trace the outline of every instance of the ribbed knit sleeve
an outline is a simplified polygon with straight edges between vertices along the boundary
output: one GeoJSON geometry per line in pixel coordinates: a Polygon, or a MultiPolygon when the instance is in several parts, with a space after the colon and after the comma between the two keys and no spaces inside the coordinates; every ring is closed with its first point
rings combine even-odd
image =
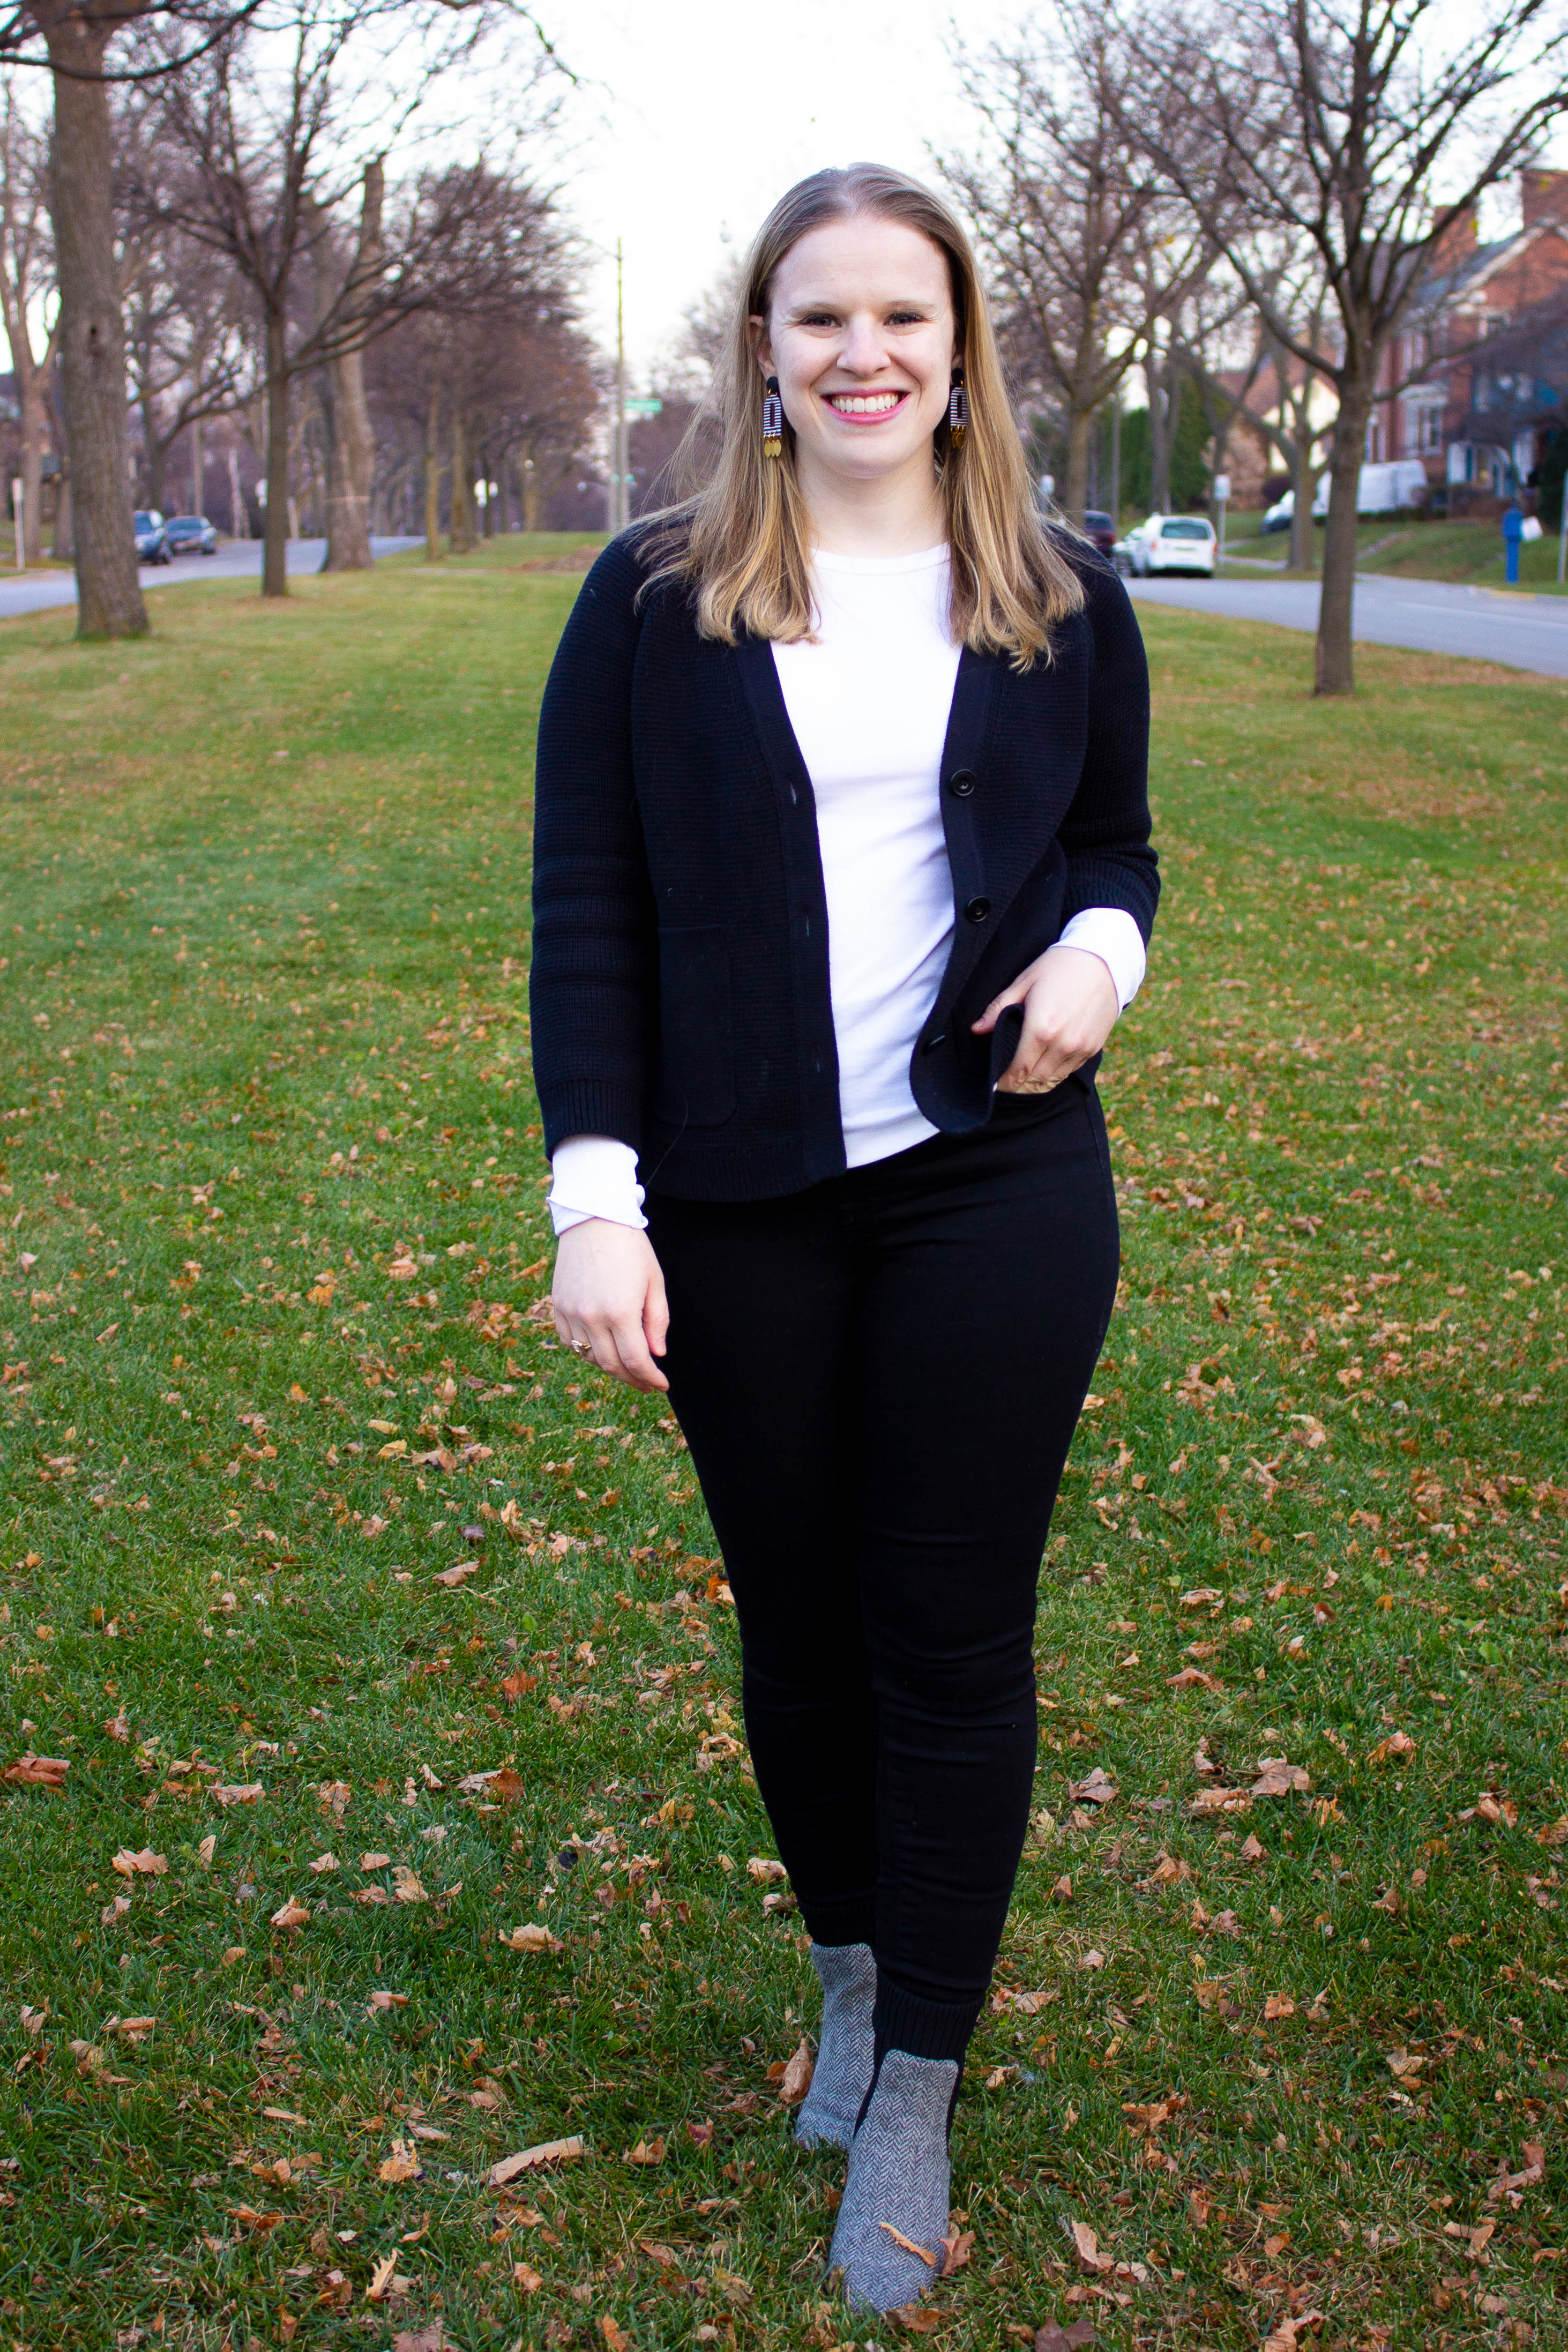
{"type": "Polygon", "coordinates": [[[1147,787],[1150,695],[1145,651],[1131,603],[1120,578],[1105,564],[1080,559],[1077,566],[1084,585],[1094,641],[1093,670],[1088,695],[1088,738],[1079,788],[1060,825],[1058,837],[1067,860],[1066,920],[1089,908],[1121,908],[1131,915],[1147,943],[1152,931],[1160,889],[1156,856],[1150,845],[1151,823],[1147,787]]]}
{"type": "Polygon", "coordinates": [[[642,575],[632,548],[622,539],[603,551],[584,583],[552,663],[542,707],[536,771],[532,950],[531,996],[535,1079],[542,1111],[546,1153],[569,1135],[614,1137],[640,1151],[656,991],[657,949],[655,913],[634,786],[632,696],[640,624],[634,604],[642,575]]]}

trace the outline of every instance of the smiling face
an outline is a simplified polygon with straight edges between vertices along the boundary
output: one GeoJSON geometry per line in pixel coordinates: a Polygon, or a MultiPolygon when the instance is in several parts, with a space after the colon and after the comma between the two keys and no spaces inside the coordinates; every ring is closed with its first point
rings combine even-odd
{"type": "Polygon", "coordinates": [[[871,484],[912,469],[930,478],[932,436],[946,413],[955,354],[955,321],[948,262],[942,249],[919,231],[884,216],[858,215],[814,229],[793,247],[774,273],[768,315],[752,320],[754,348],[763,374],[777,374],[784,410],[795,436],[795,459],[803,490],[810,501],[814,479],[824,488],[871,484]]]}

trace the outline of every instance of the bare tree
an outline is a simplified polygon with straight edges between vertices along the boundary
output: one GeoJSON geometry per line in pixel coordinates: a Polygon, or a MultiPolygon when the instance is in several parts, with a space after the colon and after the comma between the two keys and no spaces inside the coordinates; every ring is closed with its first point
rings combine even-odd
{"type": "Polygon", "coordinates": [[[1156,336],[1157,324],[1206,273],[1215,250],[1209,228],[1172,201],[1169,184],[1127,129],[1145,78],[1138,59],[1119,42],[1098,0],[1059,0],[1047,37],[958,58],[962,87],[983,128],[980,154],[943,159],[941,169],[969,212],[997,299],[1005,346],[1015,374],[1060,403],[1067,448],[1064,507],[1080,518],[1087,499],[1093,418],[1156,336]]]}
{"type": "Polygon", "coordinates": [[[20,415],[22,510],[17,519],[18,542],[26,563],[38,561],[45,552],[41,521],[42,456],[48,406],[48,379],[58,340],[58,306],[38,352],[34,347],[35,326],[54,287],[54,259],[47,204],[47,142],[21,110],[12,79],[7,77],[0,121],[0,317],[10,350],[20,415]]]}
{"type": "Polygon", "coordinates": [[[242,319],[242,290],[225,259],[191,237],[167,219],[169,169],[142,97],[122,111],[121,131],[121,269],[130,388],[140,416],[151,507],[165,506],[168,453],[187,431],[198,444],[203,424],[234,410],[254,373],[254,350],[242,319]]]}
{"type": "MultiPolygon", "coordinates": [[[[297,381],[359,351],[402,319],[443,300],[482,304],[507,264],[506,239],[490,215],[495,177],[482,164],[420,175],[391,215],[375,224],[372,193],[384,153],[456,67],[470,60],[500,14],[489,0],[286,0],[286,19],[262,46],[245,26],[216,41],[199,61],[162,84],[164,131],[187,163],[190,195],[169,209],[172,221],[226,256],[247,284],[259,318],[268,415],[267,499],[262,594],[286,595],[290,400],[297,381]],[[339,207],[357,190],[362,208],[356,254],[341,274],[333,268],[330,226],[339,207]],[[313,277],[316,300],[303,308],[305,277],[313,277]],[[386,96],[395,89],[400,102],[389,120],[386,96]]],[[[555,70],[554,56],[542,44],[516,68],[512,105],[555,70]]]]}
{"type": "Polygon", "coordinates": [[[1339,696],[1354,690],[1352,630],[1360,468],[1388,347],[1415,303],[1439,243],[1486,191],[1527,162],[1547,126],[1567,108],[1562,20],[1552,0],[1497,0],[1468,19],[1446,16],[1433,0],[1251,0],[1245,13],[1214,7],[1184,19],[1122,24],[1120,36],[1161,81],[1169,101],[1163,116],[1123,119],[1229,260],[1279,350],[1331,383],[1337,399],[1316,658],[1316,692],[1339,696]],[[1335,311],[1332,352],[1277,299],[1258,263],[1259,233],[1274,231],[1314,249],[1335,311]],[[1199,137],[1173,132],[1179,120],[1200,127],[1199,137]]]}

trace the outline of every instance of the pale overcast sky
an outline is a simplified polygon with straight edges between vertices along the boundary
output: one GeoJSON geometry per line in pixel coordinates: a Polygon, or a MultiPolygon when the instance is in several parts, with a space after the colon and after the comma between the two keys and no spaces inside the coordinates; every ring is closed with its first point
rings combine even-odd
{"type": "MultiPolygon", "coordinates": [[[[641,376],[673,340],[683,307],[704,290],[731,254],[743,249],[772,201],[797,178],[824,164],[873,159],[928,175],[928,143],[952,148],[966,136],[945,47],[952,0],[542,0],[540,19],[584,87],[570,106],[567,204],[584,232],[612,253],[617,234],[625,243],[628,357],[641,376]]],[[[1026,12],[1013,0],[966,0],[961,16],[971,44],[1009,35],[1026,12]]],[[[594,277],[590,326],[613,348],[614,263],[594,277]]]]}

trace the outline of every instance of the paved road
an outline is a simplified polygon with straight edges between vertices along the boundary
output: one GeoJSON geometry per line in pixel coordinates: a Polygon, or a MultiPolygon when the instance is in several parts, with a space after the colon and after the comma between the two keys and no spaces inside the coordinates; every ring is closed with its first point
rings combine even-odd
{"type": "MultiPolygon", "coordinates": [[[[1356,582],[1352,632],[1358,640],[1483,659],[1542,674],[1568,677],[1568,598],[1507,593],[1443,583],[1361,575],[1356,582]]],[[[1319,588],[1313,582],[1274,582],[1252,579],[1181,580],[1130,580],[1134,598],[1264,621],[1313,634],[1317,628],[1319,588]]]]}
{"type": "MultiPolygon", "coordinates": [[[[261,567],[260,541],[222,542],[215,558],[181,557],[166,567],[140,566],[142,589],[151,590],[197,581],[228,578],[259,578],[261,567]]],[[[0,573],[0,618],[76,603],[74,576],[65,572],[49,572],[8,578],[0,573]]],[[[288,568],[290,574],[319,571],[325,549],[324,539],[290,541],[288,549],[288,568]]],[[[396,537],[373,540],[373,552],[380,556],[423,544],[419,539],[396,537]]]]}

